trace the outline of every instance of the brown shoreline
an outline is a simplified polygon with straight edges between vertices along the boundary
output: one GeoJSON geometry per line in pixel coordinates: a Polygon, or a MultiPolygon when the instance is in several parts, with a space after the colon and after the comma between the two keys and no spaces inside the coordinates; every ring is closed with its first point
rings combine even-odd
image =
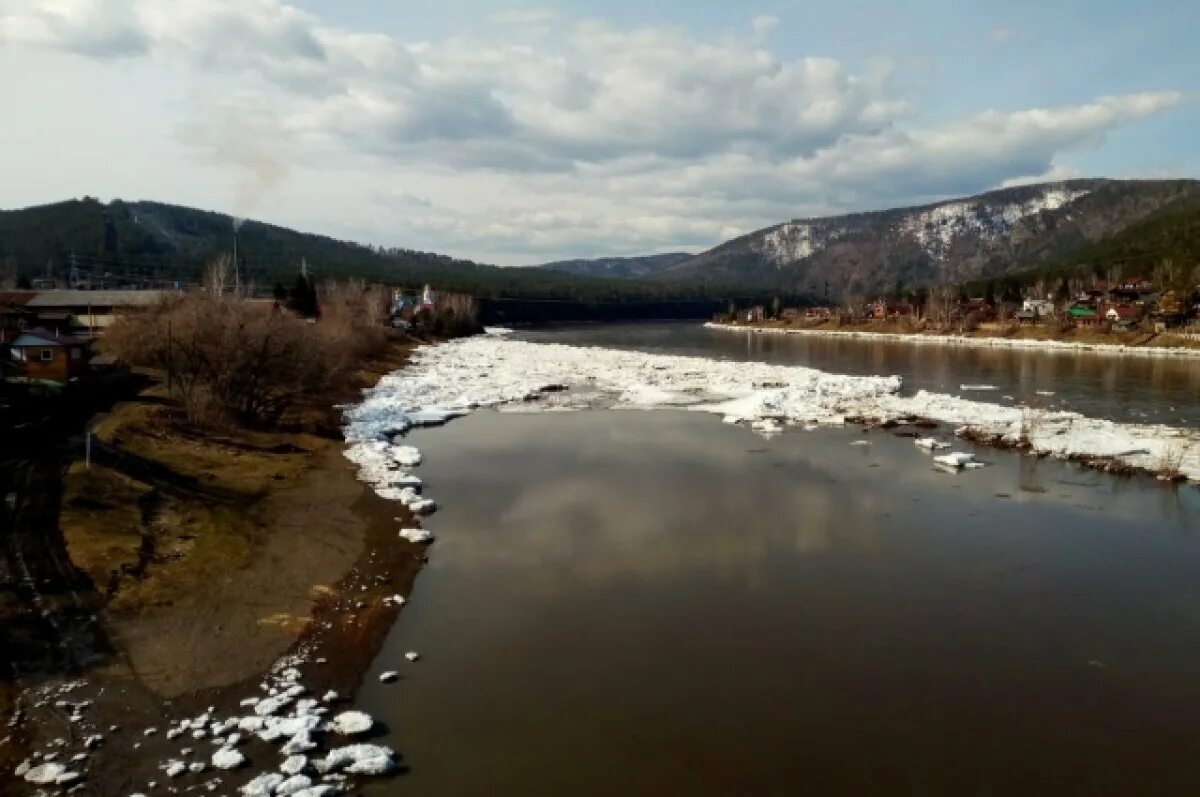
{"type": "MultiPolygon", "coordinates": [[[[424,548],[398,538],[399,519],[407,520],[405,507],[382,499],[356,478],[354,465],[344,458],[340,433],[336,439],[285,432],[253,436],[255,445],[277,439],[281,460],[292,459],[247,504],[228,507],[227,521],[249,539],[249,554],[223,573],[224,559],[198,563],[200,580],[187,578],[188,552],[153,567],[183,571],[127,605],[113,599],[99,615],[110,649],[97,652],[95,661],[77,672],[25,677],[0,693],[0,794],[33,792],[38,787],[15,780],[12,770],[34,750],[44,750],[57,738],[68,740],[60,760],[66,763],[90,733],[105,737],[84,763],[86,778],[75,794],[110,795],[142,790],[148,781],[168,781],[157,766],[179,750],[161,734],[143,736],[142,729],[200,713],[212,705],[223,716],[239,715],[238,700],[258,692],[263,673],[284,654],[305,649],[304,683],[315,694],[332,689],[350,698],[403,608],[383,599],[392,595],[408,596],[424,559],[424,548]],[[55,700],[92,701],[83,722],[68,722],[69,708],[55,707],[55,700]],[[78,678],[86,683],[68,694],[39,701],[39,692],[78,678]],[[6,724],[17,710],[20,720],[10,731],[6,724]],[[188,594],[164,591],[189,586],[188,594]]],[[[405,364],[414,341],[398,341],[337,398],[344,403],[356,399],[360,390],[405,364]]],[[[103,494],[93,515],[111,511],[119,521],[146,492],[138,490],[118,496],[122,501],[105,503],[103,494]]],[[[224,792],[259,769],[205,774],[193,782],[172,783],[181,789],[220,776],[224,792]]],[[[178,513],[211,510],[202,495],[183,499],[168,494],[164,505],[178,513]]],[[[250,759],[279,755],[274,749],[254,739],[243,748],[250,759]]],[[[62,526],[70,549],[73,522],[86,512],[67,506],[62,526]]],[[[193,744],[203,761],[209,747],[193,744]]]]}

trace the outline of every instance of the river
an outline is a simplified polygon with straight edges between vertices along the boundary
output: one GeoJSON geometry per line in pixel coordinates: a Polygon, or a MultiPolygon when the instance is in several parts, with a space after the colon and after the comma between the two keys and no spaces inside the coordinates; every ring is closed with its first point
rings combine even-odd
{"type": "MultiPolygon", "coordinates": [[[[439,428],[411,432],[405,440],[426,453],[419,473],[442,508],[427,524],[439,535],[406,609],[365,681],[359,702],[386,725],[410,772],[372,793],[460,795],[1071,794],[1197,793],[1200,777],[1200,493],[1141,478],[1119,478],[1009,452],[975,449],[988,468],[955,474],[937,470],[909,439],[883,430],[824,429],[763,439],[702,413],[659,409],[537,413],[479,411],[439,428]],[[379,683],[385,670],[401,670],[399,683],[379,683]]],[[[934,348],[909,353],[895,344],[745,337],[680,324],[522,332],[526,339],[805,364],[843,373],[901,373],[909,390],[987,381],[1018,397],[1048,389],[1073,406],[1119,415],[1127,399],[1160,413],[1147,380],[1118,388],[1107,374],[1155,373],[1178,390],[1189,384],[1191,363],[934,348]]],[[[1170,412],[1195,417],[1193,403],[1170,412]]]]}
{"type": "Polygon", "coordinates": [[[1108,354],[1049,349],[1043,351],[962,346],[916,346],[905,342],[816,335],[771,335],[706,328],[692,321],[649,324],[618,324],[538,328],[520,331],[516,337],[536,342],[547,342],[804,366],[837,373],[859,375],[895,374],[903,377],[906,393],[922,390],[996,402],[1076,411],[1088,416],[1135,423],[1155,423],[1200,428],[1200,359],[1108,354]],[[991,391],[963,390],[962,385],[994,387],[991,391]]]}

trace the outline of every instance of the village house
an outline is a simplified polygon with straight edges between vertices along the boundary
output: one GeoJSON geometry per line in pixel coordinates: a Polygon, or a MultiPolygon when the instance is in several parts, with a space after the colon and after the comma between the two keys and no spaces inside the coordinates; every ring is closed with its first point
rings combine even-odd
{"type": "Polygon", "coordinates": [[[37,293],[25,303],[25,308],[32,311],[38,316],[40,325],[57,327],[64,331],[70,328],[79,328],[92,334],[97,334],[113,323],[120,312],[152,306],[177,292],[164,290],[53,290],[37,293]],[[66,323],[72,323],[75,327],[67,327],[66,323]],[[66,316],[72,317],[69,321],[66,316]]]}
{"type": "Polygon", "coordinates": [[[1154,292],[1154,285],[1148,280],[1141,278],[1130,278],[1122,281],[1110,292],[1112,296],[1118,298],[1135,300],[1144,295],[1149,294],[1154,292]]]}
{"type": "Polygon", "coordinates": [[[10,358],[18,367],[19,375],[31,380],[64,382],[83,376],[88,372],[91,355],[89,341],[43,328],[24,330],[10,345],[10,358]]]}
{"type": "Polygon", "coordinates": [[[884,320],[903,316],[910,315],[912,311],[911,307],[905,303],[892,301],[884,299],[877,299],[868,308],[867,313],[868,317],[877,320],[884,320]]]}
{"type": "Polygon", "coordinates": [[[981,321],[987,321],[995,319],[995,310],[991,304],[984,298],[969,298],[964,307],[964,314],[974,314],[977,319],[981,321]]]}
{"type": "Polygon", "coordinates": [[[1024,299],[1021,312],[1029,312],[1036,318],[1052,318],[1056,313],[1056,308],[1054,302],[1050,300],[1033,298],[1033,299],[1024,299]]]}
{"type": "Polygon", "coordinates": [[[831,319],[833,314],[832,308],[826,307],[811,307],[805,309],[803,315],[806,320],[822,321],[831,319]]]}
{"type": "Polygon", "coordinates": [[[1154,305],[1153,315],[1156,322],[1156,329],[1164,329],[1180,325],[1186,319],[1189,309],[1183,297],[1175,291],[1169,290],[1159,295],[1154,305]]]}
{"type": "Polygon", "coordinates": [[[757,305],[750,308],[745,312],[744,317],[745,321],[750,322],[761,322],[765,316],[764,306],[757,305]]]}
{"type": "Polygon", "coordinates": [[[1137,308],[1124,304],[1109,306],[1103,313],[1103,317],[1110,321],[1123,326],[1134,323],[1138,320],[1139,314],[1137,308]]]}
{"type": "Polygon", "coordinates": [[[1100,315],[1094,308],[1081,304],[1076,304],[1069,309],[1067,314],[1077,328],[1093,328],[1099,326],[1103,320],[1100,315]]]}

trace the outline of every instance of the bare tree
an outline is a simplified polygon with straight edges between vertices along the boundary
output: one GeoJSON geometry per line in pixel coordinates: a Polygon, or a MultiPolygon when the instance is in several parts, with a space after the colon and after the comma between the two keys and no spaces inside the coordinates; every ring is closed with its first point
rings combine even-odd
{"type": "Polygon", "coordinates": [[[864,295],[859,293],[854,292],[846,294],[843,300],[844,313],[847,319],[852,322],[860,321],[864,318],[866,309],[866,300],[864,295]]]}
{"type": "Polygon", "coordinates": [[[205,290],[211,297],[218,298],[224,296],[231,277],[231,261],[229,255],[221,254],[206,266],[204,270],[202,283],[205,290]]]}
{"type": "Polygon", "coordinates": [[[16,259],[13,255],[9,255],[0,260],[0,289],[10,289],[16,286],[19,275],[18,264],[16,259]]]}
{"type": "Polygon", "coordinates": [[[955,288],[950,285],[941,285],[933,288],[930,292],[926,308],[926,317],[936,325],[943,329],[949,328],[957,314],[958,304],[958,297],[955,288]]]}
{"type": "Polygon", "coordinates": [[[1166,289],[1176,285],[1179,275],[1179,270],[1172,258],[1164,258],[1154,267],[1154,280],[1158,289],[1166,289]]]}

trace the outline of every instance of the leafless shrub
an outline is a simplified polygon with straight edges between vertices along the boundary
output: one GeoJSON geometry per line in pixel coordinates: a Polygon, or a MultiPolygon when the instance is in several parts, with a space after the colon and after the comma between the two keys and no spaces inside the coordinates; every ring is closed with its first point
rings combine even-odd
{"type": "Polygon", "coordinates": [[[1169,444],[1161,453],[1154,469],[1159,478],[1164,480],[1175,481],[1181,480],[1184,455],[1184,448],[1178,444],[1169,444]]]}
{"type": "Polygon", "coordinates": [[[126,362],[166,370],[172,392],[180,396],[189,422],[202,425],[232,420],[253,425],[275,424],[308,396],[319,395],[341,379],[359,362],[360,350],[347,344],[358,340],[342,331],[310,323],[265,305],[241,301],[205,292],[175,298],[140,313],[125,316],[112,326],[104,338],[104,348],[126,362]]]}

